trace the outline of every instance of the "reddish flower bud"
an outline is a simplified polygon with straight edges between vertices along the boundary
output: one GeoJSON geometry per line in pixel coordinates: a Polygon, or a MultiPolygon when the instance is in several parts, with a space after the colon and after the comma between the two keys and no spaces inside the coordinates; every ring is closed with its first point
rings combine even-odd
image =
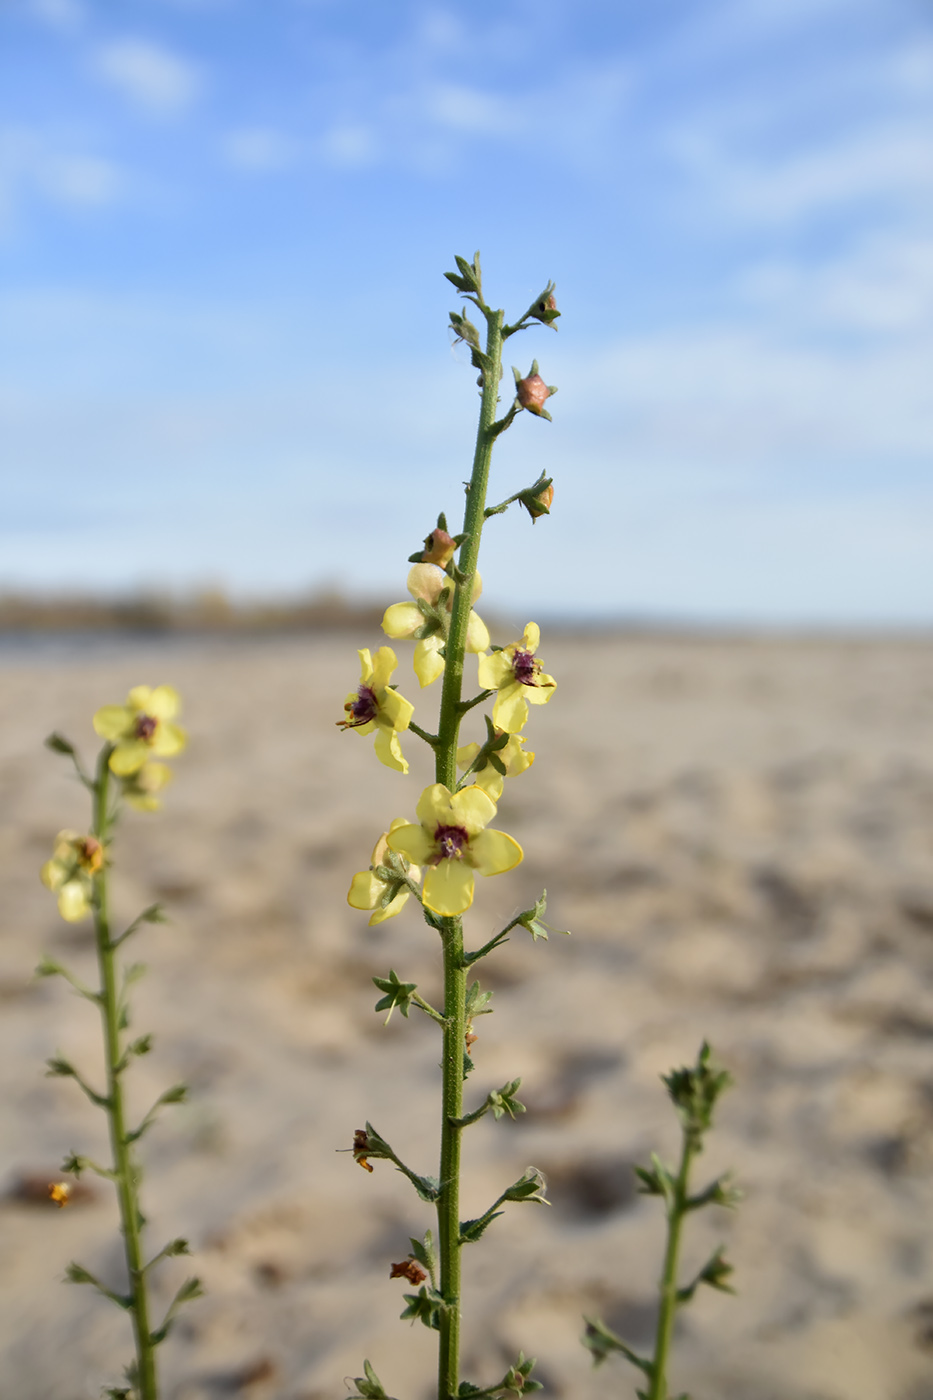
{"type": "Polygon", "coordinates": [[[524,496],[520,498],[522,504],[529,512],[534,524],[539,516],[549,514],[554,495],[554,484],[550,484],[535,495],[524,496]]]}
{"type": "Polygon", "coordinates": [[[425,550],[421,557],[421,562],[437,564],[443,568],[453,556],[456,546],[451,536],[444,529],[436,528],[425,540],[425,550]]]}
{"type": "Polygon", "coordinates": [[[516,393],[522,407],[536,415],[540,415],[547,399],[550,395],[551,391],[539,374],[536,373],[526,378],[518,381],[516,387],[516,393]]]}

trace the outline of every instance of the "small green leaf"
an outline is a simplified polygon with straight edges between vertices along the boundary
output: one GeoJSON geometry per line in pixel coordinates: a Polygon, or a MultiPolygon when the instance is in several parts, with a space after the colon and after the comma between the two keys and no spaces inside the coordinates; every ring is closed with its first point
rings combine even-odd
{"type": "Polygon", "coordinates": [[[517,925],[526,928],[532,935],[534,942],[540,938],[547,942],[549,932],[557,933],[570,936],[569,931],[556,929],[544,922],[543,918],[547,905],[547,892],[545,889],[532,908],[519,915],[515,921],[517,925]]]}
{"type": "Polygon", "coordinates": [[[77,1077],[77,1072],[74,1067],[69,1061],[60,1056],[54,1056],[46,1061],[46,1077],[77,1077]]]}
{"type": "MultiPolygon", "coordinates": [[[[582,1339],[583,1345],[592,1353],[594,1368],[600,1365],[614,1352],[620,1353],[650,1379],[654,1376],[654,1365],[652,1361],[641,1357],[599,1319],[584,1317],[585,1329],[582,1339]]],[[[639,1397],[644,1393],[638,1391],[639,1397]]]]}
{"type": "Polygon", "coordinates": [[[72,1261],[67,1265],[65,1273],[65,1282],[92,1286],[103,1296],[108,1298],[124,1310],[130,1310],[133,1306],[133,1299],[131,1295],[121,1295],[108,1288],[95,1276],[78,1263],[72,1261]]]}
{"type": "Polygon", "coordinates": [[[373,1368],[368,1360],[364,1360],[364,1377],[354,1378],[354,1384],[357,1388],[357,1395],[356,1400],[390,1400],[373,1368]]]}
{"type": "Polygon", "coordinates": [[[401,1319],[421,1320],[426,1327],[438,1330],[440,1314],[447,1306],[443,1297],[438,1291],[423,1283],[417,1293],[404,1295],[406,1306],[401,1315],[401,1319]]]}
{"type": "Polygon", "coordinates": [[[384,1024],[388,1024],[393,1010],[397,1005],[405,1019],[409,1017],[412,997],[418,984],[404,982],[400,980],[394,970],[390,970],[388,978],[373,977],[373,983],[385,994],[377,1003],[375,1008],[377,1012],[388,1008],[388,1014],[384,1024]]]}
{"type": "Polygon", "coordinates": [[[514,1120],[517,1114],[526,1112],[525,1105],[516,1099],[515,1095],[521,1084],[521,1079],[517,1078],[503,1086],[499,1091],[491,1091],[487,1097],[487,1101],[497,1121],[506,1113],[514,1120]]]}
{"type": "Polygon", "coordinates": [[[468,1022],[480,1015],[493,1013],[489,1003],[493,995],[493,991],[483,991],[478,980],[472,983],[466,992],[465,1003],[465,1015],[468,1022]]]}
{"type": "Polygon", "coordinates": [[[157,1101],[158,1104],[174,1104],[186,1101],[188,1093],[188,1086],[182,1083],[180,1083],[171,1087],[162,1094],[157,1101]]]}
{"type": "Polygon", "coordinates": [[[548,1187],[544,1174],[537,1168],[531,1166],[526,1169],[521,1178],[510,1186],[503,1194],[501,1200],[506,1201],[520,1203],[528,1202],[550,1204],[546,1199],[544,1193],[548,1187]]]}
{"type": "Polygon", "coordinates": [[[412,1246],[412,1257],[433,1277],[437,1267],[437,1258],[432,1231],[428,1229],[425,1233],[423,1243],[410,1236],[410,1242],[412,1246]]]}
{"type": "Polygon", "coordinates": [[[422,1176],[417,1176],[413,1174],[410,1178],[420,1198],[428,1203],[434,1203],[440,1195],[440,1182],[438,1178],[426,1175],[422,1176]]]}
{"type": "Polygon", "coordinates": [[[49,750],[62,755],[71,757],[75,756],[75,750],[73,745],[62,735],[56,731],[51,734],[45,739],[44,744],[49,750]]]}
{"type": "Polygon", "coordinates": [[[505,1212],[497,1211],[497,1212],[460,1223],[459,1230],[459,1240],[461,1244],[475,1242],[480,1239],[494,1219],[498,1218],[505,1212]]]}

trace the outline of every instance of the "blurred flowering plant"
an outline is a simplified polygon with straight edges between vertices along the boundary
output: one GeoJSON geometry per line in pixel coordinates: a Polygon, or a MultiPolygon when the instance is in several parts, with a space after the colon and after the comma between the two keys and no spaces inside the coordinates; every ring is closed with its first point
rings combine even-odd
{"type": "MultiPolygon", "coordinates": [[[[176,756],[186,745],[186,734],[174,721],[181,704],[176,691],[165,685],[131,689],[126,705],[104,705],[94,716],[94,728],[104,740],[93,774],[87,773],[73,744],[56,732],[47,741],[48,748],[70,759],[91,800],[91,829],[87,835],[62,830],[56,839],[52,857],[40,870],[42,882],[58,896],[59,914],[70,923],[93,918],[99,986],[90,988],[62,964],[46,956],[38,967],[39,976],[61,976],[100,1011],[103,1036],[105,1083],[99,1090],[68,1058],[58,1054],[47,1062],[48,1075],[70,1079],[107,1115],[112,1159],[107,1165],[73,1152],[64,1160],[63,1171],[77,1177],[87,1170],[113,1183],[117,1197],[126,1273],[125,1291],[115,1291],[77,1262],[69,1264],[65,1275],[68,1282],[90,1285],[131,1316],[136,1355],[126,1370],[127,1386],[110,1387],[105,1393],[115,1400],[158,1400],[156,1349],[168,1333],[180,1306],[200,1293],[199,1280],[191,1278],[180,1286],[158,1326],[153,1324],[149,1288],[150,1270],[162,1258],[189,1253],[186,1240],[174,1239],[147,1260],[144,1246],[145,1220],[139,1200],[141,1169],[136,1146],[165,1104],[181,1102],[187,1089],[179,1084],[164,1091],[135,1125],[130,1121],[123,1081],[133,1061],[151,1050],[152,1035],[131,1036],[130,986],[143,970],[141,963],[121,969],[117,950],[145,924],[161,923],[165,916],[157,904],[144,909],[120,934],[114,934],[110,910],[109,875],[115,832],[123,800],[140,810],[152,811],[160,805],[157,794],[171,776],[168,766],[151,758],[176,756]]],[[[49,1198],[64,1208],[73,1196],[70,1182],[50,1182],[49,1198]]]]}

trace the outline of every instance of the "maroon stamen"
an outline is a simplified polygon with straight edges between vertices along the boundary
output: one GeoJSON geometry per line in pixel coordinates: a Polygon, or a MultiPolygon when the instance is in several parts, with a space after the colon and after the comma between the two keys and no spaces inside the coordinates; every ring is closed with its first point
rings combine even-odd
{"type": "Polygon", "coordinates": [[[469,839],[467,831],[463,828],[451,826],[437,826],[434,836],[437,849],[431,860],[432,865],[437,865],[443,859],[461,859],[463,848],[467,846],[469,839]]]}
{"type": "Polygon", "coordinates": [[[157,720],[147,714],[143,713],[138,716],[135,723],[134,732],[136,738],[148,742],[152,739],[157,727],[157,720]]]}
{"type": "Polygon", "coordinates": [[[524,650],[516,650],[513,656],[512,668],[516,681],[525,685],[536,685],[535,677],[539,664],[531,652],[524,650]]]}

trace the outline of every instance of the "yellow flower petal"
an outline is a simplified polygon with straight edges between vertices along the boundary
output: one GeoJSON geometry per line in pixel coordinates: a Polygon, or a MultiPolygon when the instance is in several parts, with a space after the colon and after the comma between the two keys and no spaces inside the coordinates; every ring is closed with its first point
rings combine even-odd
{"type": "Polygon", "coordinates": [[[391,727],[399,731],[403,731],[407,729],[414,711],[414,705],[393,689],[385,689],[380,702],[381,713],[380,720],[384,717],[391,727]]]}
{"type": "Polygon", "coordinates": [[[454,814],[453,824],[462,827],[472,839],[486,827],[495,815],[496,810],[495,805],[487,793],[474,784],[468,786],[453,794],[449,802],[454,814]]]}
{"type": "Polygon", "coordinates": [[[472,905],[474,889],[474,870],[461,860],[444,859],[426,872],[423,890],[423,903],[435,913],[444,916],[455,916],[464,912],[472,905]]]}
{"type": "Polygon", "coordinates": [[[409,766],[402,753],[397,733],[394,729],[380,726],[376,726],[375,749],[376,755],[380,762],[392,769],[407,774],[409,766]]]}
{"type": "Polygon", "coordinates": [[[119,776],[128,776],[136,772],[148,759],[152,750],[144,740],[132,739],[124,742],[118,743],[110,757],[109,766],[112,771],[119,776]]]}
{"type": "Polygon", "coordinates": [[[523,858],[522,848],[512,837],[498,830],[484,830],[471,839],[469,847],[469,860],[485,877],[505,872],[514,868],[523,858]]]}
{"type": "Polygon", "coordinates": [[[523,697],[527,704],[542,705],[548,703],[554,693],[555,685],[548,686],[543,675],[539,677],[536,685],[523,687],[523,697]]]}
{"type": "Polygon", "coordinates": [[[392,639],[409,638],[424,624],[425,619],[415,603],[401,602],[390,606],[385,612],[382,623],[382,629],[392,639]]]}
{"type": "Polygon", "coordinates": [[[434,682],[444,671],[444,658],[439,655],[439,649],[443,644],[443,640],[439,635],[435,635],[418,641],[415,646],[413,664],[416,675],[422,688],[434,682]]]}
{"type": "Polygon", "coordinates": [[[473,783],[487,794],[495,804],[500,800],[504,785],[504,778],[489,764],[478,773],[473,775],[473,783]]]}
{"type": "Polygon", "coordinates": [[[130,708],[137,712],[148,712],[147,707],[152,692],[151,687],[142,685],[131,688],[129,693],[127,703],[130,708]]]}
{"type": "Polygon", "coordinates": [[[154,735],[151,747],[153,753],[161,757],[168,757],[178,754],[187,746],[187,732],[179,726],[160,721],[154,735]]]}
{"type": "Polygon", "coordinates": [[[347,897],[347,901],[350,906],[360,910],[371,910],[375,908],[386,887],[384,883],[378,879],[371,870],[354,874],[347,897]]]}
{"type": "Polygon", "coordinates": [[[89,912],[90,906],[87,889],[83,883],[77,880],[72,880],[63,885],[58,896],[58,908],[61,915],[67,922],[76,922],[85,918],[89,912]]]}
{"type": "Polygon", "coordinates": [[[161,721],[172,720],[180,709],[180,697],[173,687],[166,685],[160,685],[151,691],[143,708],[147,714],[161,721]]]}
{"type": "Polygon", "coordinates": [[[500,691],[493,708],[493,722],[495,726],[509,733],[514,734],[523,728],[528,716],[525,692],[531,689],[515,682],[500,691]]]}
{"type": "Polygon", "coordinates": [[[457,825],[457,820],[451,802],[451,794],[444,784],[437,783],[424,788],[416,806],[416,813],[425,830],[432,834],[438,826],[457,825]]]}
{"type": "Polygon", "coordinates": [[[527,770],[535,762],[535,753],[526,751],[523,746],[524,742],[523,736],[512,734],[504,748],[499,752],[499,756],[505,765],[509,776],[516,776],[527,770]]]}
{"type": "Polygon", "coordinates": [[[60,860],[53,858],[41,866],[40,879],[44,886],[51,891],[55,892],[60,889],[64,881],[66,868],[60,860]]]}
{"type": "Polygon", "coordinates": [[[117,740],[130,730],[134,721],[132,712],[127,706],[108,705],[98,709],[93,718],[93,725],[96,733],[101,737],[108,740],[117,740]]]}
{"type": "Polygon", "coordinates": [[[388,848],[397,852],[418,866],[426,865],[434,854],[434,841],[428,835],[423,826],[409,823],[404,823],[388,833],[388,848]]]}
{"type": "Polygon", "coordinates": [[[379,648],[372,663],[372,667],[370,684],[375,691],[380,691],[386,687],[397,665],[396,655],[391,648],[383,646],[379,648]]]}
{"type": "Polygon", "coordinates": [[[396,895],[384,909],[376,908],[368,922],[370,926],[377,925],[389,918],[395,917],[400,912],[411,896],[406,889],[396,895]]]}
{"type": "Polygon", "coordinates": [[[468,619],[467,634],[465,644],[465,650],[472,653],[484,653],[490,645],[490,637],[487,627],[480,617],[475,612],[471,612],[468,619]]]}
{"type": "Polygon", "coordinates": [[[124,800],[136,810],[147,812],[160,810],[162,805],[161,799],[149,793],[129,789],[123,792],[124,800]]]}
{"type": "MultiPolygon", "coordinates": [[[[373,670],[371,654],[368,648],[358,649],[358,655],[360,659],[361,669],[361,684],[368,684],[372,675],[373,670]]],[[[356,699],[356,694],[354,691],[352,699],[356,699]]]]}
{"type": "Polygon", "coordinates": [[[467,768],[472,763],[479,751],[480,747],[478,743],[474,742],[457,749],[456,758],[457,763],[460,768],[467,768]]]}
{"type": "Polygon", "coordinates": [[[484,689],[497,690],[514,678],[510,659],[506,652],[498,651],[486,656],[480,656],[478,662],[478,680],[480,687],[484,689]]]}
{"type": "Polygon", "coordinates": [[[522,649],[534,653],[537,649],[540,643],[540,630],[537,624],[530,622],[525,626],[522,642],[522,649]]]}

